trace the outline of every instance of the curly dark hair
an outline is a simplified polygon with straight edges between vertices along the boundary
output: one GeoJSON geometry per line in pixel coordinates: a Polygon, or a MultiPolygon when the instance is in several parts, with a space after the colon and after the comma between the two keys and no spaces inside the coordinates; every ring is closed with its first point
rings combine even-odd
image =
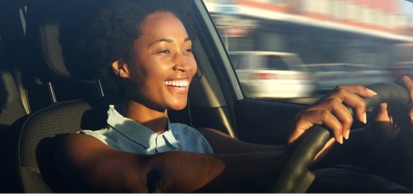
{"type": "Polygon", "coordinates": [[[102,80],[106,86],[107,92],[114,95],[123,93],[124,87],[121,83],[122,79],[113,72],[111,65],[114,61],[119,60],[128,63],[133,61],[133,43],[140,35],[140,25],[146,18],[149,14],[160,11],[172,12],[181,20],[188,32],[191,39],[195,39],[195,34],[193,25],[189,11],[191,1],[185,0],[88,0],[83,2],[75,14],[72,14],[61,22],[60,33],[60,40],[65,62],[69,70],[73,76],[81,78],[97,78],[102,80]]]}

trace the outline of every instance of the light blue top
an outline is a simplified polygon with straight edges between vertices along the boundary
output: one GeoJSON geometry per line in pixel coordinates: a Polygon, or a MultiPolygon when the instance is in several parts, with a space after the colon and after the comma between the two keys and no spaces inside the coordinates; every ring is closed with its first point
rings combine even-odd
{"type": "Polygon", "coordinates": [[[107,121],[108,127],[98,130],[82,130],[83,133],[93,136],[109,146],[115,149],[123,151],[147,155],[170,151],[185,151],[206,154],[214,154],[212,148],[203,135],[194,128],[184,124],[178,123],[168,123],[168,130],[167,130],[161,134],[157,134],[150,129],[131,119],[124,117],[115,109],[114,105],[110,105],[108,112],[108,119],[107,121]]]}

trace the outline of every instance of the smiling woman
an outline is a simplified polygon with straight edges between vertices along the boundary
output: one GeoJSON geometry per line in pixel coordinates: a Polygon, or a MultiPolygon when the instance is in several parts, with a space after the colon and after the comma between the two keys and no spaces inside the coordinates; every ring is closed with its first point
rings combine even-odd
{"type": "Polygon", "coordinates": [[[158,110],[162,112],[166,109],[180,110],[186,107],[189,84],[196,72],[197,66],[192,51],[192,43],[183,25],[173,13],[159,11],[159,12],[149,15],[140,26],[142,35],[135,41],[135,45],[141,46],[134,46],[134,60],[131,61],[132,65],[126,66],[119,61],[115,61],[112,66],[116,74],[123,78],[131,78],[131,83],[127,89],[129,91],[137,91],[130,98],[140,102],[146,102],[156,107],[149,107],[158,110]],[[186,82],[188,86],[177,85],[178,81],[180,83],[186,82]]]}
{"type": "MultiPolygon", "coordinates": [[[[68,75],[54,70],[67,69],[70,73],[69,78],[96,78],[108,86],[104,91],[117,99],[91,98],[63,101],[42,108],[14,124],[11,138],[4,138],[12,141],[9,158],[14,168],[6,168],[15,171],[17,192],[238,192],[268,192],[281,179],[292,192],[367,192],[390,192],[411,191],[411,179],[400,180],[399,173],[409,177],[410,167],[392,166],[393,158],[402,161],[408,152],[404,145],[411,141],[398,131],[409,128],[413,111],[392,103],[380,104],[369,118],[370,123],[363,129],[350,129],[355,121],[365,123],[367,119],[365,98],[381,95],[360,85],[339,86],[311,106],[244,98],[227,54],[204,5],[201,0],[61,0],[28,1],[28,41],[31,45],[29,54],[40,55],[41,60],[29,60],[31,67],[28,80],[29,94],[49,94],[33,86],[46,85],[50,88],[62,80],[41,77],[43,70],[42,65],[60,78],[68,75]],[[300,169],[308,169],[310,163],[303,163],[299,156],[287,169],[283,163],[290,152],[295,152],[296,144],[307,139],[307,129],[314,125],[322,125],[331,131],[326,138],[329,142],[319,155],[298,154],[321,162],[311,166],[316,178],[312,184],[314,176],[307,176],[300,181],[279,178],[281,168],[290,175],[299,175],[300,169]],[[170,113],[186,109],[190,122],[176,122],[170,113]],[[63,48],[64,62],[61,55],[58,35],[63,48]],[[366,180],[354,179],[361,174],[366,175],[366,180]],[[343,176],[336,176],[336,169],[347,174],[343,176]],[[193,35],[192,23],[196,25],[196,36],[193,35]],[[356,114],[353,118],[347,106],[356,114]],[[397,171],[388,173],[390,168],[397,171]]],[[[405,76],[398,83],[413,92],[413,82],[405,76]]],[[[84,93],[75,88],[74,93],[84,93]]]]}

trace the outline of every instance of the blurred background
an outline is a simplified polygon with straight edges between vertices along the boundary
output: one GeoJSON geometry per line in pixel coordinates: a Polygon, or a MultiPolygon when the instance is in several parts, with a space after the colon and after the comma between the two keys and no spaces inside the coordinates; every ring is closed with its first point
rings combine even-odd
{"type": "Polygon", "coordinates": [[[231,57],[231,61],[235,68],[244,93],[248,98],[281,99],[305,103],[310,103],[326,92],[341,84],[360,84],[367,85],[373,83],[387,81],[393,81],[403,75],[409,75],[413,77],[413,3],[405,0],[205,0],[206,5],[221,35],[223,41],[231,57]]]}

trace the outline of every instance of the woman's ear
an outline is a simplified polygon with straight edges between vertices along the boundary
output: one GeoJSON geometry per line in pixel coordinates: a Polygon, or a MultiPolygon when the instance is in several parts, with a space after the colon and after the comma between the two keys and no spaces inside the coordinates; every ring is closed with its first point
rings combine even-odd
{"type": "Polygon", "coordinates": [[[123,78],[129,78],[130,76],[127,64],[121,61],[117,60],[112,63],[112,68],[114,72],[114,73],[123,78]]]}

